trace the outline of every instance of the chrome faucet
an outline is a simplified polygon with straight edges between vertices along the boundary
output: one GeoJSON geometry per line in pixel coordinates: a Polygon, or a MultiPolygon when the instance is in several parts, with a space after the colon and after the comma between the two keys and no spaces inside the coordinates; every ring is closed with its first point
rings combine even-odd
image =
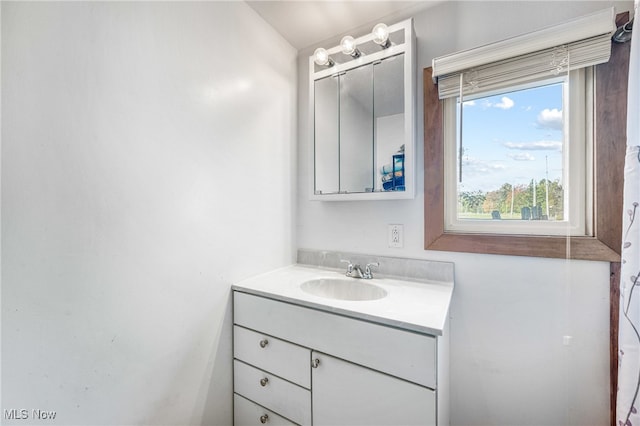
{"type": "Polygon", "coordinates": [[[365,271],[363,272],[359,264],[354,264],[349,260],[342,259],[340,262],[347,263],[347,270],[345,274],[346,276],[354,278],[370,279],[374,278],[371,270],[371,266],[379,267],[379,262],[371,263],[367,263],[365,267],[365,271]]]}
{"type": "Polygon", "coordinates": [[[363,278],[363,273],[359,265],[357,264],[354,265],[350,260],[342,259],[341,258],[340,262],[349,264],[347,266],[346,276],[354,278],[363,278]]]}
{"type": "Polygon", "coordinates": [[[371,269],[372,266],[379,267],[379,262],[374,262],[376,263],[370,263],[366,264],[365,271],[363,278],[368,279],[372,279],[373,277],[373,275],[371,269]]]}

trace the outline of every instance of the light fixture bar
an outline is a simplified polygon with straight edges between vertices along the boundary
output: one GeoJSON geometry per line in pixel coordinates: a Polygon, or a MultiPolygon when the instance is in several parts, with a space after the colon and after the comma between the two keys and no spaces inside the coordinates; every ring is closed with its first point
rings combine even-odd
{"type": "Polygon", "coordinates": [[[356,47],[369,43],[374,42],[374,33],[370,32],[359,37],[353,38],[352,42],[355,48],[361,53],[358,57],[343,51],[343,44],[345,37],[349,41],[345,44],[351,44],[350,36],[343,37],[340,44],[329,48],[318,48],[324,50],[328,58],[334,63],[328,62],[323,65],[319,65],[315,60],[315,55],[318,49],[309,57],[310,71],[311,78],[315,80],[381,60],[403,53],[409,49],[414,50],[413,44],[407,42],[408,34],[412,33],[413,20],[409,19],[386,27],[388,33],[386,42],[384,44],[389,46],[373,53],[365,54],[356,47]],[[335,55],[347,55],[351,57],[345,62],[333,62],[333,58],[339,58],[335,55]],[[403,33],[405,38],[395,37],[396,42],[392,44],[388,36],[397,33],[403,33]]]}

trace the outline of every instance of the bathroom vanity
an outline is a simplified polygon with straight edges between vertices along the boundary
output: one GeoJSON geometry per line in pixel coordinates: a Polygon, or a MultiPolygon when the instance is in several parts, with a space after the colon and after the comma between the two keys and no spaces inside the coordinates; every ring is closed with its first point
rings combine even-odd
{"type": "Polygon", "coordinates": [[[345,278],[342,273],[316,268],[294,265],[244,281],[233,286],[234,350],[234,425],[264,424],[337,425],[448,425],[448,326],[447,318],[454,282],[432,281],[419,282],[382,278],[368,280],[345,278]],[[336,293],[345,286],[353,288],[347,293],[336,293]],[[305,283],[317,284],[311,289],[305,283]]]}

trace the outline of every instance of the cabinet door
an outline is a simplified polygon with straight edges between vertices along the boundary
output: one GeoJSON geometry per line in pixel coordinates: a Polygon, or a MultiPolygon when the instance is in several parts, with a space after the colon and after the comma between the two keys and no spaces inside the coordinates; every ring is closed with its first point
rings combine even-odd
{"type": "Polygon", "coordinates": [[[373,156],[374,148],[373,139],[373,67],[371,63],[348,71],[340,75],[339,80],[340,93],[339,106],[339,186],[341,192],[355,193],[372,192],[375,174],[373,156]]]}
{"type": "Polygon", "coordinates": [[[339,127],[339,93],[338,76],[331,76],[314,81],[314,137],[314,194],[320,194],[339,193],[339,164],[340,160],[339,127]]]}
{"type": "Polygon", "coordinates": [[[318,352],[313,352],[312,390],[313,422],[314,426],[327,425],[436,425],[436,398],[433,390],[318,352]]]}

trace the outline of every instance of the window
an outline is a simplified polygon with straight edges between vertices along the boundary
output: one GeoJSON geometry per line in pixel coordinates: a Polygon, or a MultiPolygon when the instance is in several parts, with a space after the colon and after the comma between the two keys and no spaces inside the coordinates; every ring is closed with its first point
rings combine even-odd
{"type": "Polygon", "coordinates": [[[552,235],[589,235],[592,230],[590,223],[591,199],[584,195],[591,192],[590,179],[591,166],[586,162],[587,153],[591,152],[590,118],[592,114],[592,72],[582,69],[563,76],[547,78],[533,83],[473,94],[464,98],[461,112],[459,97],[446,98],[444,108],[445,155],[445,227],[446,231],[517,234],[552,235]]]}
{"type": "MultiPolygon", "coordinates": [[[[445,169],[445,149],[459,149],[455,142],[445,142],[445,108],[453,108],[455,117],[455,97],[462,92],[464,101],[473,100],[477,102],[497,95],[500,100],[521,90],[540,88],[559,83],[545,82],[543,78],[530,78],[526,74],[531,67],[526,65],[506,70],[515,77],[508,86],[491,87],[497,75],[495,65],[503,66],[514,56],[504,55],[521,48],[512,46],[515,39],[509,40],[505,49],[505,43],[497,43],[474,50],[462,52],[463,66],[457,68],[450,60],[437,70],[432,67],[424,69],[424,217],[425,249],[463,252],[596,260],[618,262],[621,242],[623,166],[626,146],[626,98],[629,52],[629,47],[624,45],[611,46],[608,34],[599,37],[598,45],[609,48],[611,57],[608,62],[597,54],[591,56],[592,60],[584,60],[580,67],[568,67],[573,70],[584,68],[585,99],[593,99],[593,111],[577,129],[593,129],[592,150],[589,149],[589,138],[585,138],[584,165],[582,173],[585,177],[584,204],[584,231],[552,233],[547,231],[537,234],[516,230],[500,232],[496,230],[483,232],[446,228],[445,173],[457,172],[457,164],[445,169]],[[486,65],[476,62],[478,58],[483,59],[490,58],[498,62],[486,65]],[[468,78],[463,74],[470,69],[479,70],[468,78]],[[477,81],[484,83],[483,90],[478,90],[477,81]],[[589,75],[588,67],[593,67],[593,77],[589,75]],[[589,87],[593,87],[593,94],[588,94],[589,87]]],[[[552,45],[555,39],[584,51],[582,42],[573,43],[565,38],[553,36],[553,28],[521,37],[535,41],[542,50],[518,58],[535,56],[551,45],[542,46],[537,42],[545,38],[552,45]]],[[[571,28],[594,28],[599,25],[581,25],[592,16],[569,23],[571,28]]],[[[453,199],[457,219],[458,198],[457,183],[454,183],[453,199]]],[[[574,115],[576,106],[585,103],[573,101],[570,92],[568,103],[574,115]]],[[[574,181],[567,190],[563,186],[563,197],[572,197],[574,181]]],[[[572,92],[571,85],[579,79],[569,76],[569,91],[572,92]]],[[[563,115],[567,104],[563,88],[563,115]]],[[[483,227],[495,221],[483,219],[483,227]]],[[[463,121],[468,109],[462,108],[463,121]]],[[[465,178],[465,165],[463,161],[463,183],[465,178]]],[[[574,155],[562,155],[570,160],[574,155]]],[[[502,219],[496,222],[507,223],[502,219]]]]}

